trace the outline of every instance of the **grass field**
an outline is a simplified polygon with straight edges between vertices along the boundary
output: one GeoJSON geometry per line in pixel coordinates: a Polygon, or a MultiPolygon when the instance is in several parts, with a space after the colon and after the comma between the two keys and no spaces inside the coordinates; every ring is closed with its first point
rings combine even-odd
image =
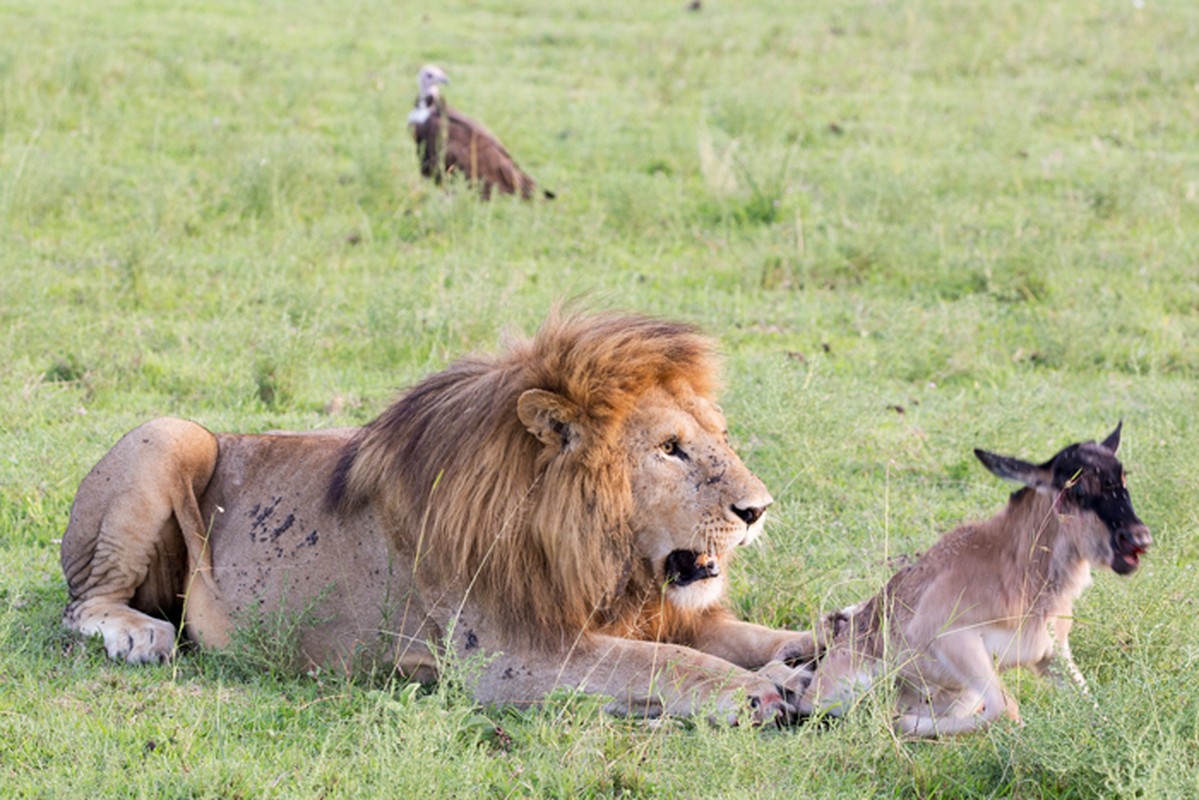
{"type": "Polygon", "coordinates": [[[442,4],[10,0],[0,5],[0,768],[0,795],[20,797],[865,797],[1197,797],[1199,788],[1199,5],[1181,0],[1091,0],[760,2],[587,3],[514,0],[442,4]],[[557,299],[691,320],[719,338],[726,359],[723,403],[738,450],[776,496],[764,542],[738,558],[731,600],[740,616],[767,624],[804,627],[816,612],[869,595],[887,578],[887,556],[922,549],[959,520],[996,511],[1011,490],[973,461],[973,446],[1040,460],[1069,442],[1104,436],[1121,417],[1132,498],[1158,543],[1132,578],[1101,574],[1081,601],[1072,645],[1099,705],[1025,673],[1011,675],[1026,723],[936,744],[897,741],[884,700],[870,700],[839,725],[772,731],[616,721],[574,697],[530,713],[476,709],[451,681],[429,688],[284,675],[251,659],[202,652],[154,669],[118,665],[58,624],[66,594],[57,548],[77,482],[122,433],[152,415],[184,415],[218,431],[329,427],[367,422],[404,386],[467,351],[495,348],[503,330],[531,331],[557,299]],[[554,203],[479,202],[466,191],[444,193],[422,183],[405,125],[419,65],[432,60],[451,74],[450,100],[498,132],[523,166],[559,197],[554,203]]]}

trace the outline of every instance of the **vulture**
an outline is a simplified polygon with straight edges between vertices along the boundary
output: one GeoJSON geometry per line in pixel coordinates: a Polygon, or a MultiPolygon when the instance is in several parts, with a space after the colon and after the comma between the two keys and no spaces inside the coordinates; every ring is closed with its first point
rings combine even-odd
{"type": "MultiPolygon", "coordinates": [[[[443,70],[434,65],[425,65],[418,73],[419,96],[407,120],[412,128],[422,175],[440,184],[445,175],[463,174],[470,183],[479,185],[483,199],[490,199],[493,188],[503,194],[518,194],[525,199],[531,199],[536,193],[536,182],[518,166],[500,141],[482,125],[447,105],[439,90],[439,84],[448,84],[449,80],[443,70]]],[[[543,189],[544,197],[551,199],[556,195],[543,189]]]]}

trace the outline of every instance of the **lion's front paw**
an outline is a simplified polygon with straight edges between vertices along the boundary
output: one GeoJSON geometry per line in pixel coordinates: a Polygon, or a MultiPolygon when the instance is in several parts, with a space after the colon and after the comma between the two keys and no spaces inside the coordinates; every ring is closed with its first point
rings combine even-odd
{"type": "Polygon", "coordinates": [[[785,726],[794,721],[796,710],[795,706],[780,692],[776,688],[772,690],[750,697],[750,704],[754,725],[774,724],[780,726],[785,726]]]}
{"type": "Polygon", "coordinates": [[[719,706],[726,710],[725,721],[732,726],[748,721],[755,725],[763,725],[767,724],[782,725],[790,724],[795,718],[796,708],[789,696],[789,692],[768,679],[755,678],[752,682],[738,690],[731,690],[720,699],[719,706]]]}
{"type": "Polygon", "coordinates": [[[765,665],[757,671],[757,675],[771,680],[780,691],[789,700],[802,694],[811,682],[815,671],[808,665],[796,667],[789,666],[781,661],[774,661],[765,665]]]}
{"type": "Polygon", "coordinates": [[[813,662],[817,655],[817,645],[816,638],[812,632],[805,631],[793,634],[774,650],[767,662],[783,662],[793,667],[813,662]]]}

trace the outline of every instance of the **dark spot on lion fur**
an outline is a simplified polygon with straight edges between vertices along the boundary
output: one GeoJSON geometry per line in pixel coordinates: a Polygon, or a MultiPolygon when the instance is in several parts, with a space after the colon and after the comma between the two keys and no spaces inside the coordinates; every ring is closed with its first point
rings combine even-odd
{"type": "Polygon", "coordinates": [[[271,532],[270,537],[271,541],[275,541],[293,525],[295,521],[295,514],[288,514],[281,524],[271,532]]]}
{"type": "Polygon", "coordinates": [[[264,506],[257,504],[251,509],[250,515],[255,517],[254,526],[263,526],[265,522],[273,513],[278,504],[283,499],[280,497],[273,498],[268,505],[264,506]]]}

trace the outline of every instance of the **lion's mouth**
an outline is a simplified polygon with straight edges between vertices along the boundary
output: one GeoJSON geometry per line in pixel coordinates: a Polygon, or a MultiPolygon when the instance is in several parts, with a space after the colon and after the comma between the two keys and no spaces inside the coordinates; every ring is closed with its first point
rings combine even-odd
{"type": "Polygon", "coordinates": [[[693,583],[719,576],[720,570],[719,562],[716,556],[706,553],[699,553],[689,550],[675,550],[668,555],[664,564],[665,579],[674,587],[684,587],[693,583]]]}

